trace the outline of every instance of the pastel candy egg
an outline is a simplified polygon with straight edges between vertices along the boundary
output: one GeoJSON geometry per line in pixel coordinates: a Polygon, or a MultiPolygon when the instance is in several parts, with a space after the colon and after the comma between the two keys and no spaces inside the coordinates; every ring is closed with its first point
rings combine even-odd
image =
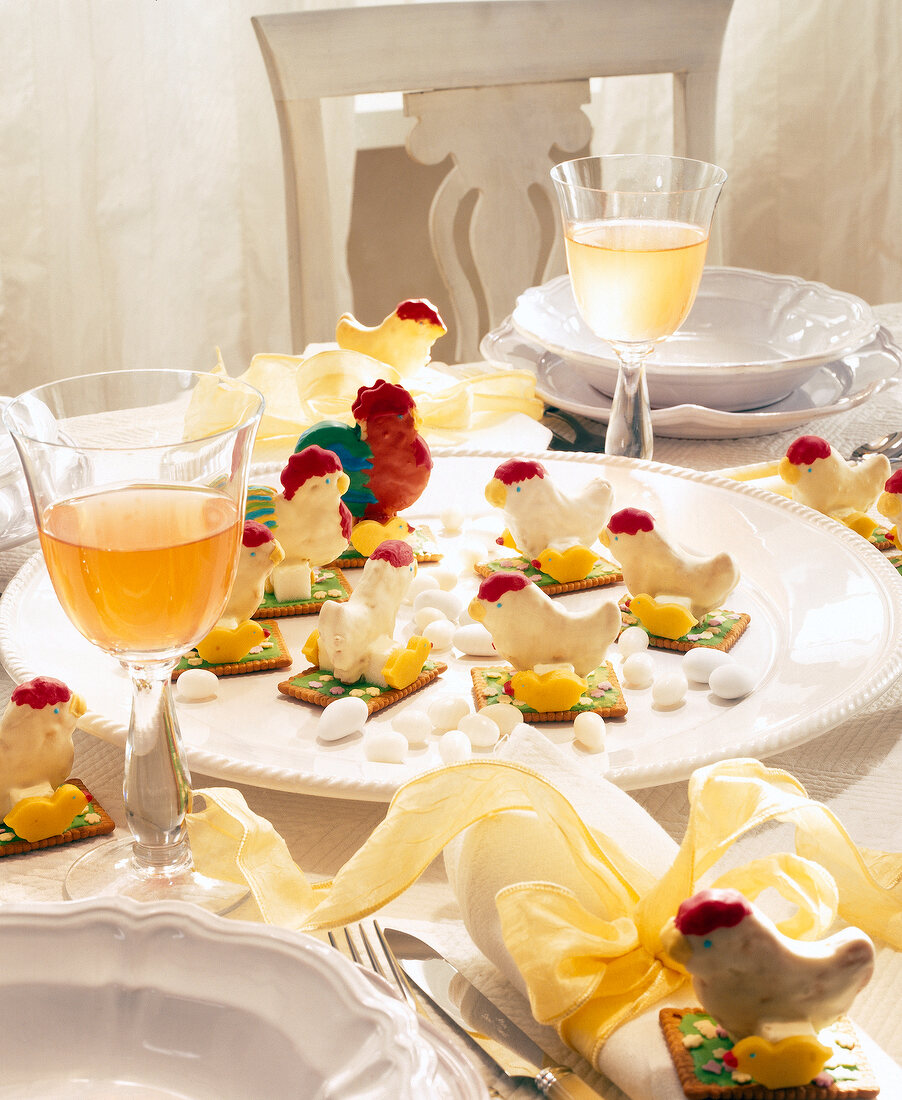
{"type": "Polygon", "coordinates": [[[451,621],[457,620],[464,607],[464,602],[456,593],[443,591],[436,586],[437,587],[428,589],[417,594],[414,599],[413,604],[415,613],[425,607],[436,608],[451,621]]]}
{"type": "Polygon", "coordinates": [[[441,512],[439,516],[444,532],[450,535],[458,534],[462,529],[466,518],[464,512],[458,508],[450,507],[441,512]]]}
{"type": "Polygon", "coordinates": [[[448,621],[445,615],[439,608],[432,606],[420,607],[414,614],[413,619],[416,629],[422,632],[429,624],[438,620],[443,620],[448,621]]]}
{"type": "Polygon", "coordinates": [[[497,657],[497,652],[493,644],[490,632],[480,623],[471,622],[459,627],[453,634],[453,645],[464,654],[470,656],[497,657]]]}
{"type": "Polygon", "coordinates": [[[508,736],[518,724],[522,724],[520,712],[518,708],[508,703],[493,703],[480,708],[476,715],[488,718],[497,726],[501,736],[508,736]]]}
{"type": "Polygon", "coordinates": [[[704,647],[697,647],[688,651],[682,659],[682,670],[687,680],[708,685],[710,676],[714,669],[720,666],[733,663],[733,658],[727,653],[717,650],[704,647]]]}
{"type": "Polygon", "coordinates": [[[447,732],[441,739],[439,743],[439,754],[442,760],[446,764],[461,762],[466,760],[472,755],[472,746],[469,737],[462,730],[454,729],[447,732]]]}
{"type": "Polygon", "coordinates": [[[430,641],[437,652],[445,651],[451,648],[455,627],[450,621],[443,617],[428,624],[421,633],[430,641]]]}
{"type": "Polygon", "coordinates": [[[368,706],[362,698],[354,696],[346,696],[331,703],[324,709],[317,724],[316,731],[319,739],[325,741],[334,741],[362,731],[368,717],[368,706]]]}
{"type": "Polygon", "coordinates": [[[457,549],[457,557],[461,564],[461,568],[468,571],[472,570],[477,563],[485,559],[487,552],[486,547],[480,543],[474,540],[469,540],[457,549]]]}
{"type": "Polygon", "coordinates": [[[427,714],[434,727],[439,731],[443,733],[456,728],[460,720],[466,715],[470,713],[470,707],[466,698],[459,696],[441,696],[431,702],[427,709],[427,714]]]}
{"type": "Polygon", "coordinates": [[[458,729],[466,734],[474,748],[491,748],[497,743],[500,733],[499,726],[489,717],[478,713],[462,717],[458,724],[458,729]]]}
{"type": "Polygon", "coordinates": [[[215,699],[218,693],[218,678],[211,670],[201,669],[188,669],[181,674],[177,681],[177,695],[180,700],[191,702],[197,702],[215,699]]]}
{"type": "Polygon", "coordinates": [[[432,723],[425,710],[412,708],[398,712],[392,720],[392,728],[403,734],[408,743],[412,745],[422,744],[426,739],[432,728],[432,723]]]}
{"type": "Polygon", "coordinates": [[[632,654],[642,652],[648,648],[649,640],[647,632],[640,627],[632,626],[626,628],[620,635],[617,641],[618,648],[623,656],[627,657],[632,654]]]}
{"type": "Polygon", "coordinates": [[[654,678],[654,667],[651,655],[645,652],[638,652],[628,655],[623,663],[622,670],[624,680],[627,685],[636,688],[646,688],[651,684],[654,678]]]}
{"type": "Polygon", "coordinates": [[[719,697],[726,700],[733,700],[741,698],[751,692],[755,686],[755,678],[749,669],[735,662],[731,662],[717,667],[711,673],[708,682],[712,692],[719,697]]]}
{"type": "Polygon", "coordinates": [[[367,730],[364,736],[363,743],[364,753],[368,761],[395,764],[399,764],[405,761],[408,748],[408,740],[402,733],[390,728],[373,728],[367,730]]]}
{"type": "Polygon", "coordinates": [[[439,588],[438,582],[429,572],[421,571],[416,574],[411,581],[406,593],[404,600],[405,603],[414,603],[416,596],[426,591],[439,588]]]}
{"type": "Polygon", "coordinates": [[[440,589],[444,591],[450,591],[454,589],[458,582],[458,575],[453,570],[442,567],[438,567],[430,570],[430,574],[438,583],[440,589]]]}
{"type": "Polygon", "coordinates": [[[605,723],[603,717],[595,712],[584,712],[577,715],[573,722],[574,736],[575,740],[587,750],[593,752],[600,752],[604,750],[605,744],[605,723]]]}
{"type": "Polygon", "coordinates": [[[676,707],[684,702],[688,691],[688,683],[685,675],[680,672],[672,672],[657,678],[652,685],[652,700],[655,705],[662,708],[676,707]]]}

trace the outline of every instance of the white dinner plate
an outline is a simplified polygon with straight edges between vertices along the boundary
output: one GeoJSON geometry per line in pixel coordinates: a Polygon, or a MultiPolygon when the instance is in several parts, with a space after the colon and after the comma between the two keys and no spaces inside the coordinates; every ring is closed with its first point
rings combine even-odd
{"type": "Polygon", "coordinates": [[[488,1100],[485,1088],[474,1071],[397,999],[384,992],[336,950],[311,937],[265,925],[219,919],[195,907],[173,903],[136,903],[123,898],[70,903],[7,905],[0,908],[0,993],[7,1008],[0,1037],[0,1098],[51,1100],[90,1095],[112,1100],[157,1097],[203,1100],[242,1096],[283,1100],[331,1096],[360,1100],[390,1097],[400,1100],[488,1100]]]}
{"type": "MultiPolygon", "coordinates": [[[[650,401],[656,408],[688,403],[729,411],[760,408],[783,399],[804,384],[820,365],[839,359],[872,341],[879,325],[872,308],[860,298],[796,277],[728,267],[705,268],[695,303],[680,330],[658,346],[646,365],[650,401]]],[[[589,330],[578,311],[567,274],[521,293],[512,314],[512,324],[522,336],[574,364],[599,391],[612,397],[617,377],[617,363],[612,349],[589,330]]]]}
{"type": "MultiPolygon", "coordinates": [[[[761,436],[800,427],[813,418],[836,414],[854,408],[899,379],[902,368],[902,354],[885,328],[880,328],[874,341],[843,359],[818,367],[805,384],[783,400],[760,410],[732,412],[685,404],[651,410],[653,432],[660,437],[710,439],[761,436]]],[[[509,318],[483,338],[479,348],[485,359],[536,373],[536,392],[547,404],[604,423],[608,422],[612,401],[593,387],[583,373],[564,359],[519,335],[509,318]]]]}
{"type": "MultiPolygon", "coordinates": [[[[729,550],[741,569],[741,579],[727,606],[751,614],[751,624],[732,652],[753,673],[758,687],[735,704],[718,701],[706,689],[692,688],[684,705],[670,711],[653,707],[649,690],[626,690],[629,715],[606,723],[611,780],[628,789],[685,779],[697,766],[730,756],[766,756],[824,733],[888,688],[902,667],[902,580],[885,558],[851,531],[813,511],[755,487],[688,470],[629,459],[546,453],[537,456],[553,481],[569,492],[602,474],[614,488],[615,507],[635,506],[650,511],[673,537],[701,553],[729,550]]],[[[368,800],[388,800],[405,779],[441,764],[438,737],[431,733],[400,765],[367,761],[359,735],[331,743],[317,739],[320,708],[279,695],[276,684],[293,670],[222,677],[216,701],[176,704],[191,768],[204,774],[276,789],[368,800]]],[[[86,698],[88,711],[79,724],[102,739],[125,743],[131,694],[121,665],[87,643],[69,623],[54,594],[40,556],[34,556],[11,582],[0,602],[0,657],[16,682],[41,674],[57,676],[86,698]]],[[[430,483],[408,518],[432,529],[445,555],[445,568],[462,570],[457,590],[466,602],[475,591],[478,578],[460,563],[475,540],[495,551],[503,517],[485,502],[484,488],[507,453],[460,450],[439,453],[430,483]],[[440,517],[452,506],[470,518],[462,535],[445,536],[440,517]]],[[[370,725],[388,726],[401,710],[425,708],[440,695],[471,696],[470,668],[488,661],[452,655],[447,672],[424,690],[371,717],[370,725]]],[[[301,649],[316,619],[304,616],[279,620],[298,672],[307,667],[301,649]]],[[[589,770],[602,768],[601,759],[584,753],[574,742],[571,724],[543,726],[548,736],[589,770]]],[[[625,591],[619,586],[561,596],[570,606],[583,607],[625,591]]],[[[679,670],[681,657],[673,652],[653,652],[656,674],[679,670]]],[[[396,635],[403,640],[412,630],[410,607],[402,607],[396,635]]],[[[347,571],[352,587],[360,574],[347,571]]]]}
{"type": "MultiPolygon", "coordinates": [[[[0,416],[0,550],[12,548],[34,537],[36,533],[32,508],[20,460],[10,435],[0,416]]],[[[0,415],[13,398],[6,396],[0,396],[0,415]]]]}

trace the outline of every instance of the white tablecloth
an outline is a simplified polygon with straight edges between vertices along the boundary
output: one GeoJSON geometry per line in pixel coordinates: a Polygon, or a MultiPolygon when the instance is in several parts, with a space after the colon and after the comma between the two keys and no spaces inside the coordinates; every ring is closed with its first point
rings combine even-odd
{"type": "MultiPolygon", "coordinates": [[[[866,709],[814,741],[767,760],[797,777],[813,797],[831,806],[860,846],[902,851],[902,679],[866,709]]],[[[252,809],[272,822],[287,842],[294,858],[310,877],[332,877],[384,816],[383,805],[283,793],[238,784],[252,809]]],[[[460,924],[458,907],[448,887],[440,860],[412,888],[386,908],[384,918],[425,932],[495,999],[502,1002],[537,1036],[549,1041],[558,1057],[574,1059],[552,1036],[529,1021],[522,1001],[471,946],[460,924]]],[[[854,1017],[899,1064],[902,1060],[902,954],[880,947],[876,976],[856,1002],[854,1017]]],[[[706,471],[778,457],[802,430],[796,429],[776,436],[708,442],[662,439],[655,442],[656,460],[706,471]]],[[[63,872],[86,845],[81,844],[0,860],[0,902],[24,899],[60,899],[63,872]]],[[[809,422],[803,431],[824,436],[844,454],[858,443],[902,427],[902,387],[893,386],[855,410],[809,422]]],[[[123,750],[77,731],[74,775],[82,778],[124,831],[122,798],[123,750]]],[[[688,813],[685,782],[633,792],[637,801],[678,841],[683,835],[688,813]]],[[[0,555],[0,584],[5,585],[37,546],[33,543],[0,555]]],[[[902,340],[902,308],[902,304],[878,308],[883,323],[902,340]]],[[[623,1094],[576,1062],[577,1066],[612,1100],[623,1094]]],[[[0,672],[0,708],[6,705],[13,684],[0,672]]],[[[194,774],[194,787],[222,785],[222,781],[194,774]]]]}

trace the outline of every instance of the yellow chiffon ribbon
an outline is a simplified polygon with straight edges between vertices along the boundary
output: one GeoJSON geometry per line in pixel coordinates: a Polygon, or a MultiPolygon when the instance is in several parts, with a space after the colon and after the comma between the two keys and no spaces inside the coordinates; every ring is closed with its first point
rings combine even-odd
{"type": "Polygon", "coordinates": [[[859,850],[829,808],[810,799],[795,778],[750,759],[724,761],[696,771],[689,783],[690,813],[686,833],[672,866],[657,880],[642,866],[641,853],[627,854],[615,837],[590,830],[564,796],[540,775],[516,764],[499,761],[473,761],[428,772],[408,782],[396,794],[383,821],[332,881],[310,886],[272,826],[251,814],[239,793],[229,789],[202,790],[207,808],[189,816],[189,835],[199,870],[248,885],[263,920],[309,932],[360,920],[404,891],[458,833],[486,817],[512,811],[530,811],[564,839],[572,866],[561,877],[572,882],[574,872],[590,886],[595,902],[589,909],[560,883],[523,881],[502,889],[495,898],[505,945],[525,978],[535,1019],[556,1026],[562,1039],[592,1062],[611,1031],[675,990],[688,979],[661,955],[660,931],[683,899],[692,895],[720,858],[743,834],[774,821],[795,826],[795,852],[778,852],[730,870],[703,884],[736,887],[752,898],[772,887],[797,908],[779,927],[798,939],[820,937],[838,916],[902,949],[902,855],[859,850]]]}
{"type": "MultiPolygon", "coordinates": [[[[416,402],[422,432],[434,443],[455,443],[464,440],[470,431],[492,426],[513,413],[522,413],[535,420],[541,419],[545,405],[535,394],[535,376],[529,372],[495,368],[486,363],[447,367],[428,365],[404,380],[395,368],[356,351],[328,348],[307,356],[256,354],[240,379],[261,391],[267,404],[258,429],[255,455],[258,459],[293,449],[300,433],[325,418],[354,423],[350,410],[359,388],[381,379],[405,385],[416,402]]],[[[211,432],[229,423],[230,410],[212,401],[207,393],[188,410],[193,423],[202,422],[211,432]]],[[[211,374],[227,374],[220,354],[211,374]]]]}

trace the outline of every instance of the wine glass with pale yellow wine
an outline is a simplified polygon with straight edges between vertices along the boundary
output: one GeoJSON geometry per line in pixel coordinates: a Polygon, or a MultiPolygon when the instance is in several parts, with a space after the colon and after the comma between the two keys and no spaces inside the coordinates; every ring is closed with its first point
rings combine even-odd
{"type": "Polygon", "coordinates": [[[180,658],[207,635],[224,609],[237,568],[250,458],[264,399],[254,388],[224,376],[179,370],[127,370],[65,379],[29,390],[10,403],[4,417],[22,459],[48,573],[63,610],[82,635],[129,670],[132,704],[125,754],[124,803],[131,839],[98,845],[72,864],[64,885],[69,898],[115,895],[147,900],[187,900],[221,913],[235,906],[247,892],[242,888],[204,876],[194,869],[184,821],[191,802],[190,780],[170,688],[171,673],[180,658]]]}
{"type": "Polygon", "coordinates": [[[575,299],[582,318],[594,334],[611,345],[618,359],[618,374],[605,441],[605,454],[651,459],[653,442],[645,363],[660,342],[673,335],[686,318],[695,299],[705,262],[712,218],[727,173],[707,162],[667,156],[625,154],[575,159],[556,165],[551,172],[562,215],[568,266],[575,299]]]}

